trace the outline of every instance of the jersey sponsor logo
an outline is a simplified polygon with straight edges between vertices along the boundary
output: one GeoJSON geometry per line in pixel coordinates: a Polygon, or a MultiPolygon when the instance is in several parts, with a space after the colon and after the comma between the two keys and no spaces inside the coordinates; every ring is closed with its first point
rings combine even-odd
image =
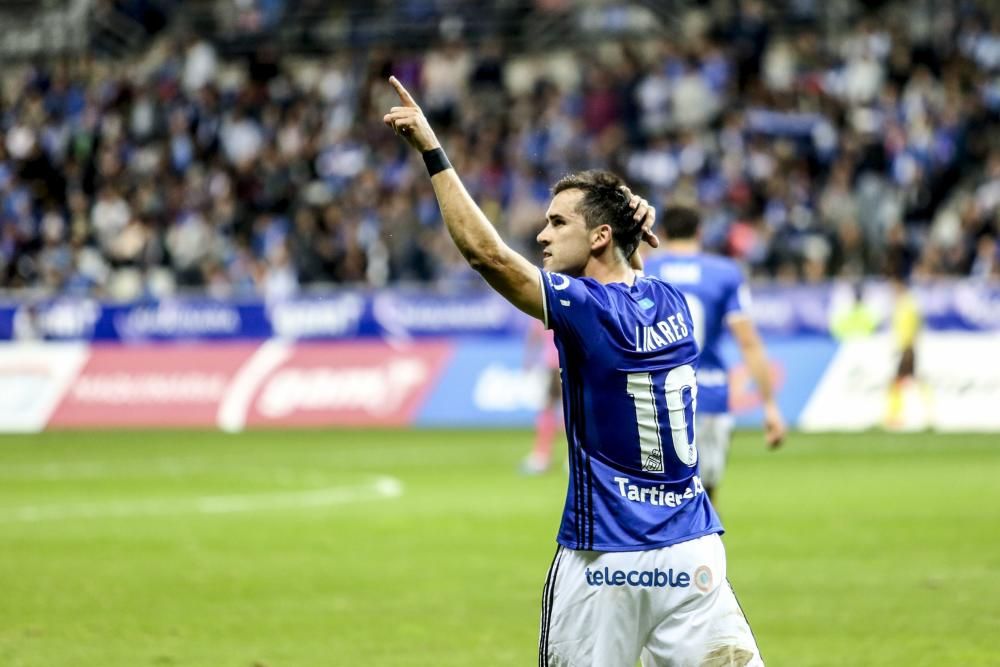
{"type": "Polygon", "coordinates": [[[617,476],[612,479],[617,484],[620,496],[632,502],[646,503],[656,506],[677,507],[692,499],[704,492],[704,486],[699,476],[694,476],[691,485],[683,491],[666,491],[666,484],[647,486],[632,484],[630,478],[617,476]]]}
{"type": "Polygon", "coordinates": [[[587,567],[585,574],[588,585],[595,587],[606,586],[620,586],[669,588],[688,588],[692,579],[690,574],[682,571],[678,572],[672,569],[662,570],[658,569],[641,571],[635,570],[626,571],[622,570],[613,570],[606,567],[592,570],[587,567]]]}
{"type": "Polygon", "coordinates": [[[675,315],[671,315],[665,320],[661,320],[650,326],[636,326],[636,352],[651,352],[676,342],[689,335],[689,330],[682,312],[678,311],[675,315]]]}

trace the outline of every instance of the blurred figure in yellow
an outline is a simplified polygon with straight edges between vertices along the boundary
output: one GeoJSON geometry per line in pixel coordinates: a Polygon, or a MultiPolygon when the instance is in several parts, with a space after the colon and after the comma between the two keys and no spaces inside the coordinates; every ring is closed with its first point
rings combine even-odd
{"type": "MultiPolygon", "coordinates": [[[[915,372],[916,367],[915,348],[917,339],[923,324],[922,316],[915,298],[908,287],[905,275],[899,270],[890,271],[890,283],[893,299],[891,322],[891,331],[894,347],[899,356],[899,360],[896,374],[889,389],[887,410],[885,424],[887,428],[896,429],[903,428],[908,420],[904,419],[905,398],[910,387],[916,383],[915,372]]],[[[920,396],[926,407],[926,399],[920,390],[920,396]]],[[[920,421],[925,421],[925,415],[920,421]]]]}
{"type": "Polygon", "coordinates": [[[866,338],[873,334],[878,327],[879,319],[875,312],[863,301],[863,285],[860,281],[852,286],[853,301],[848,307],[839,309],[831,316],[830,329],[832,336],[839,341],[854,339],[866,338]]]}

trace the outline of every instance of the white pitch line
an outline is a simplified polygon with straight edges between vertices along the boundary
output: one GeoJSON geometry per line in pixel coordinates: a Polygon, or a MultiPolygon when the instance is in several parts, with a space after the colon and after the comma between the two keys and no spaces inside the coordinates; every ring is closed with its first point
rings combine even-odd
{"type": "Polygon", "coordinates": [[[280,468],[246,465],[215,464],[203,459],[163,458],[141,461],[130,460],[117,462],[93,461],[35,463],[0,465],[0,480],[31,481],[47,481],[121,479],[148,479],[152,477],[187,477],[206,474],[228,474],[246,480],[292,486],[313,486],[318,487],[336,483],[337,479],[314,468],[305,472],[295,468],[280,468]]]}
{"type": "Polygon", "coordinates": [[[48,480],[52,481],[112,477],[119,478],[123,476],[142,476],[147,477],[151,474],[177,475],[204,472],[217,472],[218,468],[210,467],[207,461],[176,458],[162,458],[142,461],[131,460],[118,462],[100,461],[85,461],[71,462],[57,461],[45,463],[20,463],[0,465],[0,479],[25,480],[48,480]]]}
{"type": "Polygon", "coordinates": [[[363,501],[388,499],[402,496],[404,486],[397,478],[380,476],[365,484],[291,492],[197,497],[191,498],[138,500],[133,502],[113,501],[107,502],[33,505],[0,509],[0,523],[29,522],[69,519],[86,519],[195,514],[222,514],[244,512],[325,507],[363,501]]]}

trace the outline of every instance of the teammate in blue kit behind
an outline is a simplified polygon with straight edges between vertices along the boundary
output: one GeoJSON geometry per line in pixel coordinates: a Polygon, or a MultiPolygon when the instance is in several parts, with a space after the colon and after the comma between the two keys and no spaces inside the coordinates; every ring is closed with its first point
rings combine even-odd
{"type": "Polygon", "coordinates": [[[768,371],[766,352],[749,313],[750,294],[739,266],[730,259],[701,252],[699,237],[700,217],[695,209],[682,206],[670,206],[661,215],[661,228],[665,241],[660,252],[645,259],[644,274],[662,279],[677,287],[685,295],[694,323],[694,334],[701,351],[698,375],[698,415],[696,419],[702,481],[713,503],[717,503],[717,488],[722,479],[730,445],[732,421],[729,411],[728,369],[721,353],[721,341],[727,328],[736,340],[762,400],[766,442],[772,448],[780,446],[785,434],[785,425],[775,399],[768,371]]]}
{"type": "Polygon", "coordinates": [[[568,176],[556,183],[539,242],[543,248],[543,271],[509,248],[466,191],[421,111],[401,83],[390,78],[402,102],[383,117],[385,123],[423,155],[447,230],[467,261],[506,299],[553,330],[562,368],[563,399],[570,464],[570,479],[556,553],[544,585],[539,650],[540,665],[584,667],[633,667],[640,658],[644,666],[763,666],[748,624],[727,581],[721,525],[699,478],[695,417],[698,404],[696,373],[698,354],[691,313],[681,292],[659,279],[642,277],[637,249],[641,241],[657,242],[651,231],[656,212],[609,172],[593,171],[568,176]]]}

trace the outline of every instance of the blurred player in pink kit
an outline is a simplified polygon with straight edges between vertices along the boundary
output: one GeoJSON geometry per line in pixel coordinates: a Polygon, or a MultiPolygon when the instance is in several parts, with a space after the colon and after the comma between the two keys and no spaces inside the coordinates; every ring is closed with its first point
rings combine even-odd
{"type": "Polygon", "coordinates": [[[546,329],[540,320],[532,320],[526,339],[525,350],[525,369],[544,368],[546,376],[546,381],[544,403],[536,419],[536,434],[533,449],[521,463],[520,470],[524,475],[536,475],[545,473],[551,467],[554,442],[562,416],[562,394],[558,351],[554,341],[554,332],[550,329],[546,329]]]}

